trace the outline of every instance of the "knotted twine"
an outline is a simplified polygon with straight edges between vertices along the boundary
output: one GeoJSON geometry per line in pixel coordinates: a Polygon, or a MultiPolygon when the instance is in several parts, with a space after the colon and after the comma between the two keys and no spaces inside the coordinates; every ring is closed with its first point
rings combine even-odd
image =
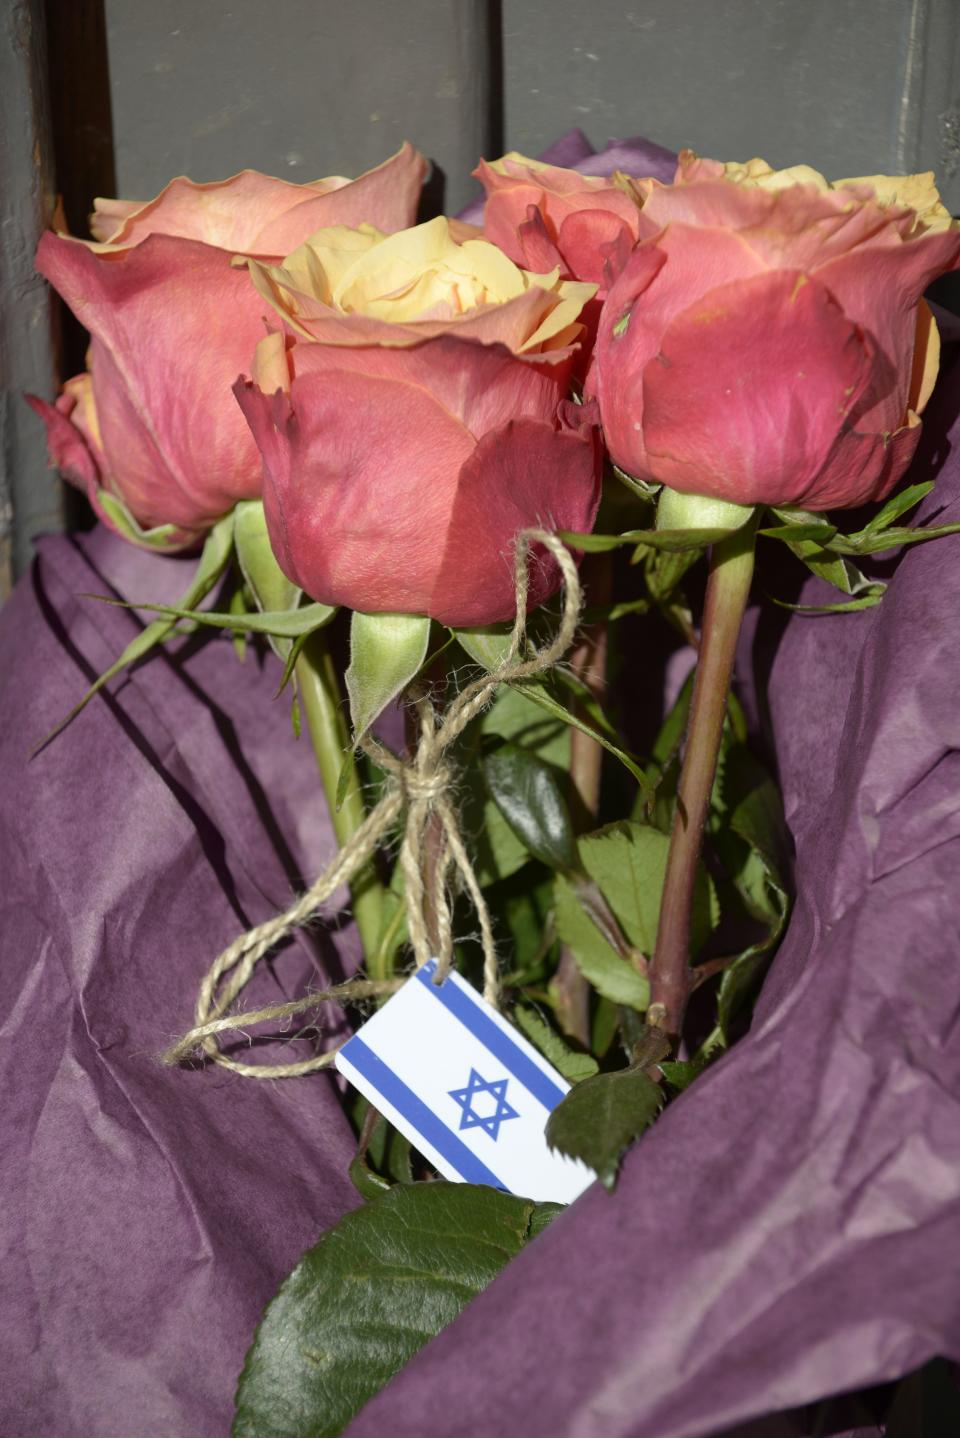
{"type": "Polygon", "coordinates": [[[175,1065],[190,1057],[199,1046],[212,1062],[247,1078],[266,1079],[299,1077],[331,1065],[337,1049],[298,1062],[281,1064],[248,1064],[230,1058],[218,1047],[217,1034],[300,1014],[329,1002],[357,1001],[394,991],[403,980],[355,979],[297,1000],[229,1014],[228,1009],[249,982],[259,961],[293,930],[306,924],[338,888],[363,868],[405,809],[406,821],[399,859],[404,879],[408,935],[418,968],[436,956],[435,983],[444,981],[454,958],[450,893],[451,870],[458,873],[478,916],[484,960],[484,999],[497,1007],[500,989],[497,957],[489,911],[461,834],[450,792],[454,775],[444,755],[468,725],[492,700],[499,687],[544,673],[557,663],[573,643],[583,598],[575,561],[557,536],[536,528],[519,533],[515,553],[516,617],[507,649],[497,666],[465,687],[440,716],[424,696],[415,702],[421,731],[413,761],[405,762],[369,736],[360,745],[389,777],[380,801],[311,887],[284,912],[238,936],[214,961],[199,987],[193,1027],[162,1055],[164,1064],[175,1065]],[[535,542],[553,554],[564,579],[564,601],[560,625],[553,639],[540,650],[527,645],[528,553],[535,542]],[[439,827],[438,853],[427,856],[426,835],[432,821],[439,827]],[[428,926],[425,910],[429,904],[433,924],[428,926]]]}

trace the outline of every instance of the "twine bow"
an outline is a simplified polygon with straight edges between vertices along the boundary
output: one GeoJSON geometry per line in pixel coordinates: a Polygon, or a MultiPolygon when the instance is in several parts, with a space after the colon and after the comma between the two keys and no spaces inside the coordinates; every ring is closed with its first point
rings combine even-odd
{"type": "Polygon", "coordinates": [[[495,1006],[499,998],[498,962],[489,911],[463,840],[450,793],[454,775],[445,758],[448,749],[493,698],[499,686],[545,673],[560,660],[574,639],[583,597],[575,562],[561,541],[546,531],[531,528],[518,534],[515,557],[516,617],[506,652],[495,668],[467,685],[439,717],[427,698],[416,700],[421,735],[412,761],[405,762],[369,736],[361,741],[363,748],[389,776],[383,796],[346,845],[308,889],[288,909],[236,938],[214,961],[199,987],[193,1027],[161,1056],[168,1066],[184,1061],[199,1047],[214,1063],[246,1077],[262,1079],[297,1077],[328,1067],[336,1050],[294,1063],[255,1066],[229,1058],[218,1046],[218,1034],[303,1013],[327,1002],[356,1001],[394,991],[403,980],[356,979],[293,1001],[230,1014],[229,1008],[247,985],[259,961],[283,938],[309,921],[321,906],[370,859],[383,838],[406,810],[404,835],[399,858],[404,878],[408,933],[418,969],[435,955],[438,961],[435,982],[443,982],[454,957],[450,895],[451,871],[457,871],[478,916],[484,960],[484,997],[495,1006]],[[536,542],[551,552],[562,572],[565,589],[561,622],[553,639],[540,650],[525,646],[529,549],[536,542]],[[425,838],[432,822],[439,826],[440,842],[428,865],[425,838]]]}

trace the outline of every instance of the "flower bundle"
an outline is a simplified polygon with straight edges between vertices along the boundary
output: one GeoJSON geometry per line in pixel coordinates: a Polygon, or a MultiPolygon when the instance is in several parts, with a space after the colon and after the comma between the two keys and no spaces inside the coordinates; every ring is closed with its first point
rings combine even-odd
{"type": "MultiPolygon", "coordinates": [[[[931,486],[894,491],[915,450],[940,357],[936,323],[921,296],[931,280],[960,261],[960,235],[926,176],[827,182],[812,170],[714,164],[685,153],[670,185],[637,174],[604,181],[513,156],[479,169],[488,195],[483,232],[443,218],[412,226],[424,165],[408,146],[368,176],[299,187],[248,174],[212,187],[175,180],[155,202],[98,204],[93,242],[47,235],[37,262],[92,332],[90,366],[44,414],[53,458],[109,525],[143,547],[175,551],[203,545],[194,583],[179,605],[154,605],[157,617],[109,673],[190,626],[268,640],[311,737],[346,865],[327,878],[349,878],[366,973],[259,1013],[276,1024],[335,1001],[370,1005],[398,989],[407,942],[478,978],[477,914],[502,954],[491,997],[573,1087],[549,1119],[548,1142],[613,1186],[622,1154],[735,1038],[788,915],[789,841],[771,779],[755,756],[729,677],[760,535],[840,590],[830,612],[875,607],[885,586],[855,561],[958,527],[907,529],[896,522],[931,486]],[[631,615],[662,619],[696,652],[696,668],[667,711],[645,757],[634,752],[634,724],[605,681],[608,664],[643,671],[631,615]],[[851,534],[825,512],[875,505],[851,534]],[[708,569],[703,607],[693,597],[703,553],[708,569]],[[226,607],[202,607],[217,584],[226,607]],[[459,701],[478,684],[476,712],[459,701]]],[[[369,1282],[378,1319],[398,1326],[429,1301],[433,1333],[553,1216],[552,1207],[466,1185],[449,1190],[378,1112],[359,1103],[353,1178],[368,1204],[309,1252],[266,1315],[240,1384],[237,1433],[336,1431],[428,1335],[423,1331],[358,1358],[360,1324],[338,1265],[379,1244],[369,1282]],[[453,1306],[438,1303],[434,1283],[398,1298],[387,1270],[426,1270],[451,1222],[468,1236],[445,1260],[465,1289],[453,1306]],[[288,1355],[328,1341],[342,1335],[322,1373],[288,1355]],[[509,1232],[497,1264],[477,1267],[468,1247],[509,1232]]],[[[259,1017],[232,1007],[280,929],[220,956],[184,1048],[243,1072],[218,1037],[259,1017]]],[[[331,1053],[297,1031],[304,1057],[266,1071],[314,1072],[331,1053]]],[[[314,915],[317,896],[286,923],[283,933],[314,915]]]]}

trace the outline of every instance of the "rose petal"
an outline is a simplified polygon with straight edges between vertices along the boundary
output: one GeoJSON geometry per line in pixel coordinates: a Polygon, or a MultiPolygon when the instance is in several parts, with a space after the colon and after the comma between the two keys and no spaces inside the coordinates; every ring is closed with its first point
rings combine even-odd
{"type": "Polygon", "coordinates": [[[45,422],[49,463],[60,472],[63,477],[76,487],[84,491],[92,503],[102,477],[97,461],[85,437],[70,418],[78,402],[71,396],[62,396],[55,406],[39,397],[28,394],[24,397],[32,409],[45,422]]]}
{"type": "MultiPolygon", "coordinates": [[[[336,224],[354,227],[366,221],[388,232],[413,224],[426,167],[424,158],[406,142],[397,154],[352,182],[338,177],[298,185],[248,169],[223,181],[199,184],[183,176],[172,180],[157,198],[128,213],[109,239],[116,245],[138,245],[150,235],[162,234],[195,240],[233,252],[272,255],[286,254],[316,230],[336,224]]],[[[128,202],[97,202],[100,212],[123,205],[128,202]]]]}
{"type": "Polygon", "coordinates": [[[930,234],[887,246],[866,246],[817,268],[817,281],[829,289],[850,319],[869,331],[878,349],[885,355],[897,380],[869,411],[858,417],[858,428],[892,432],[904,422],[916,340],[917,304],[925,288],[936,276],[956,266],[960,257],[960,232],[955,230],[930,234]]]}
{"type": "Polygon", "coordinates": [[[743,504],[855,505],[867,497],[885,461],[882,440],[854,432],[847,418],[874,375],[870,343],[823,286],[799,272],[777,271],[714,288],[667,327],[658,357],[648,364],[643,375],[643,421],[651,476],[681,491],[716,495],[743,504]]]}
{"type": "Polygon", "coordinates": [[[469,432],[430,396],[414,385],[357,373],[332,371],[295,377],[288,401],[281,394],[270,399],[250,385],[238,389],[238,398],[264,455],[264,504],[272,544],[284,573],[317,601],[370,611],[427,613],[443,554],[460,471],[476,445],[469,432]]]}
{"type": "MultiPolygon", "coordinates": [[[[296,376],[352,372],[393,380],[422,389],[477,438],[513,418],[526,417],[550,424],[567,389],[570,361],[565,365],[547,366],[537,362],[537,357],[517,357],[502,345],[481,346],[447,334],[408,348],[365,347],[352,349],[297,342],[288,356],[296,376]]],[[[260,380],[260,387],[269,393],[278,385],[260,380]]]]}
{"type": "MultiPolygon", "coordinates": [[[[516,420],[484,436],[461,471],[442,560],[428,611],[441,622],[453,626],[483,625],[512,618],[516,611],[513,555],[517,533],[528,527],[590,531],[594,523],[600,495],[600,450],[595,429],[583,435],[569,430],[561,431],[527,420],[516,420]]],[[[560,585],[560,573],[553,558],[536,546],[529,561],[529,608],[542,604],[560,585]]]]}

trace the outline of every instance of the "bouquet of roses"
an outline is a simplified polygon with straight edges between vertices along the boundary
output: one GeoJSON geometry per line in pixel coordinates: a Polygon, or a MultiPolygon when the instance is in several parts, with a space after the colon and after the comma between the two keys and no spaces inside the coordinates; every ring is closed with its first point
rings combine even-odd
{"type": "Polygon", "coordinates": [[[176,180],[153,202],[97,201],[91,242],[48,233],[37,263],[92,335],[88,372],[69,381],[56,405],[30,400],[47,422],[51,457],[109,527],[143,549],[200,555],[178,603],[137,603],[150,620],[77,706],[160,644],[218,629],[269,669],[312,745],[338,845],[334,859],[284,911],[232,937],[182,1004],[195,1017],[165,1055],[185,1086],[207,1083],[211,1066],[248,1078],[300,1079],[337,1064],[358,1139],[349,1174],[364,1201],[309,1250],[266,1311],[239,1381],[236,1434],[333,1434],[595,1177],[613,1190],[624,1153],[743,1034],[760,980],[788,922],[792,847],[776,785],[752,745],[750,718],[730,686],[759,544],[838,591],[812,605],[788,605],[789,569],[767,559],[774,606],[838,615],[880,606],[886,583],[874,557],[960,528],[900,523],[934,485],[900,483],[916,451],[939,365],[940,335],[923,290],[960,261],[960,234],[927,175],[827,181],[813,169],[715,163],[684,151],[672,179],[639,171],[598,177],[513,155],[477,170],[486,192],[481,225],[442,217],[414,224],[425,163],[409,146],[368,175],[296,186],[247,171],[218,185],[176,180]],[[337,982],[308,971],[279,1003],[266,969],[347,883],[361,954],[337,982]],[[645,678],[657,624],[676,644],[667,706],[645,678]],[[368,1017],[358,1034],[342,1040],[344,1008],[368,1017]],[[644,693],[654,730],[625,697],[644,693]]]}

